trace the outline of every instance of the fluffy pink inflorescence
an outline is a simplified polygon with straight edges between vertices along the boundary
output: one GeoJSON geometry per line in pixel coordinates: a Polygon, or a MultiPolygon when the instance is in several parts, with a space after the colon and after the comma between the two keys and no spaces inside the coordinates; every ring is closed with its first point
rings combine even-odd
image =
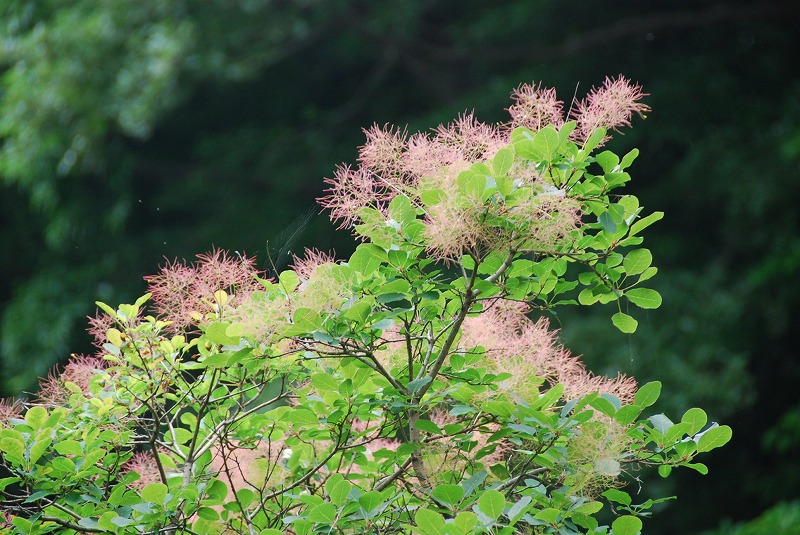
{"type": "Polygon", "coordinates": [[[102,349],[103,345],[107,342],[107,333],[110,328],[114,326],[115,322],[114,318],[103,312],[98,310],[95,316],[91,316],[87,317],[89,325],[86,332],[93,336],[93,345],[99,349],[102,349]]]}
{"type": "Polygon", "coordinates": [[[542,88],[540,84],[525,84],[519,86],[512,94],[512,99],[516,102],[507,110],[511,116],[511,128],[522,126],[536,132],[548,125],[552,125],[558,128],[563,124],[564,120],[563,102],[557,98],[555,89],[549,88],[542,88]]]}
{"type": "Polygon", "coordinates": [[[222,289],[229,294],[231,304],[238,303],[260,287],[254,276],[260,273],[255,267],[255,260],[242,256],[233,258],[220,249],[214,249],[210,253],[197,256],[198,261],[191,265],[181,262],[175,261],[164,266],[158,274],[146,277],[155,307],[162,319],[171,322],[171,329],[177,331],[195,324],[197,315],[203,317],[213,310],[215,301],[214,293],[222,289]]]}
{"type": "MultiPolygon", "coordinates": [[[[601,87],[592,89],[571,113],[577,122],[577,127],[573,134],[579,141],[585,141],[596,130],[601,127],[611,130],[617,130],[623,126],[630,126],[633,112],[643,117],[651,108],[640,101],[646,94],[642,92],[642,87],[627,80],[620,75],[617,79],[607,78],[601,87]]],[[[610,136],[606,136],[602,142],[607,141],[610,136]]]]}
{"type": "Polygon", "coordinates": [[[161,483],[161,478],[152,452],[137,452],[122,466],[122,473],[135,472],[141,477],[129,485],[139,491],[151,483],[161,483]]]}
{"type": "Polygon", "coordinates": [[[631,403],[636,391],[636,383],[632,378],[621,376],[614,379],[592,375],[578,358],[572,355],[558,343],[555,331],[549,330],[549,323],[544,317],[535,322],[525,315],[528,310],[524,304],[503,300],[499,300],[478,316],[467,318],[464,323],[461,344],[465,350],[479,346],[484,347],[488,356],[494,361],[497,371],[511,373],[512,377],[501,387],[524,398],[539,393],[534,379],[541,378],[553,385],[560,383],[565,387],[564,397],[570,401],[592,392],[608,393],[617,397],[624,403],[631,403]]]}
{"type": "Polygon", "coordinates": [[[387,124],[382,127],[376,124],[368,129],[363,130],[368,141],[359,149],[359,161],[363,167],[370,169],[374,173],[387,177],[403,180],[407,174],[403,160],[403,156],[407,142],[407,132],[387,124]]]}
{"type": "Polygon", "coordinates": [[[299,278],[306,281],[310,279],[315,269],[319,266],[325,264],[330,263],[335,261],[335,254],[332,252],[324,252],[314,248],[306,248],[303,257],[293,255],[293,263],[291,267],[297,274],[299,278]]]}
{"type": "Polygon", "coordinates": [[[11,419],[21,417],[24,409],[23,405],[18,400],[11,398],[0,399],[0,427],[5,424],[8,424],[11,419]]]}
{"type": "Polygon", "coordinates": [[[98,356],[73,355],[60,373],[54,370],[49,373],[47,377],[39,382],[40,392],[36,395],[40,402],[45,404],[60,405],[65,403],[72,393],[65,386],[68,381],[78,386],[85,395],[90,395],[90,383],[92,378],[109,367],[107,362],[98,356]]]}
{"type": "MultiPolygon", "coordinates": [[[[472,113],[464,113],[449,125],[441,125],[429,133],[410,134],[396,127],[375,125],[365,130],[366,142],[360,149],[358,167],[340,166],[326,182],[329,186],[319,203],[331,211],[331,218],[340,222],[340,229],[364,223],[356,232],[363,237],[369,234],[374,240],[392,237],[393,229],[386,208],[397,195],[406,195],[415,207],[427,206],[424,215],[426,246],[431,257],[447,262],[468,253],[480,255],[486,247],[502,249],[528,247],[534,250],[547,247],[574,228],[580,203],[570,198],[540,200],[547,194],[546,190],[531,200],[523,231],[514,233],[515,243],[497,235],[498,226],[486,221],[491,209],[486,199],[466,200],[456,184],[459,173],[478,163],[491,164],[499,149],[509,145],[512,131],[521,126],[536,132],[549,125],[559,129],[565,124],[563,102],[558,99],[554,90],[534,84],[522,84],[512,94],[513,103],[508,109],[512,119],[506,124],[490,125],[478,121],[472,113]],[[439,203],[421,200],[420,192],[440,191],[439,203]],[[384,220],[364,208],[376,210],[386,216],[384,220]]],[[[615,129],[629,125],[633,113],[644,114],[649,108],[640,101],[644,94],[639,86],[620,77],[613,79],[607,78],[602,87],[593,89],[570,113],[577,125],[570,138],[583,142],[598,128],[615,129]]],[[[533,166],[521,165],[513,170],[514,177],[525,182],[533,166]]],[[[535,170],[532,179],[527,181],[527,186],[536,181],[535,170]]]]}

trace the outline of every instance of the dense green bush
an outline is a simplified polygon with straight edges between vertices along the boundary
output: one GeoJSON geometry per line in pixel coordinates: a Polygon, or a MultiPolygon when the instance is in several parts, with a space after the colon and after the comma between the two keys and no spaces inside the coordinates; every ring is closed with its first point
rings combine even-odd
{"type": "Polygon", "coordinates": [[[644,215],[636,197],[611,192],[627,184],[636,149],[621,157],[601,148],[611,132],[647,110],[640,88],[621,78],[608,80],[571,110],[568,122],[554,91],[524,84],[515,91],[508,124],[489,126],[467,114],[429,134],[409,134],[393,127],[370,127],[356,167],[340,166],[320,203],[363,241],[346,262],[313,250],[273,280],[265,278],[250,258],[215,250],[191,264],[174,262],[149,279],[150,292],[132,304],[106,306],[91,323],[99,350],[97,356],[75,356],[64,369],[43,381],[38,399],[24,406],[6,402],[0,414],[0,446],[7,477],[0,479],[6,532],[15,533],[420,533],[424,535],[490,533],[638,533],[655,500],[637,504],[622,488],[629,474],[653,465],[664,478],[678,465],[707,472],[694,457],[727,443],[731,428],[708,423],[705,411],[692,407],[675,423],[663,414],[647,414],[662,390],[658,381],[638,387],[632,377],[596,377],[562,346],[541,313],[566,304],[617,303],[609,325],[631,334],[638,327],[626,304],[652,310],[662,303],[659,293],[642,285],[657,273],[640,233],[663,214],[644,215]],[[617,517],[601,526],[603,509],[617,517]]]}

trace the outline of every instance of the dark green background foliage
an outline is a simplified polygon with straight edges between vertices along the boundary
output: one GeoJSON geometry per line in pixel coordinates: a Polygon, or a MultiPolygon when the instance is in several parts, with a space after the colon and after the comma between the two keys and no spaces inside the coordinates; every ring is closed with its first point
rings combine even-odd
{"type": "Polygon", "coordinates": [[[144,291],[143,277],[169,258],[190,258],[215,246],[258,255],[263,269],[285,266],[306,245],[348,253],[353,242],[317,213],[314,202],[338,162],[354,160],[363,127],[388,122],[424,130],[471,108],[484,122],[500,121],[511,89],[528,80],[556,87],[567,104],[610,75],[622,73],[645,87],[653,113],[612,144],[617,153],[637,146],[642,153],[632,169],[634,192],[647,209],[667,212],[647,242],[661,271],[653,283],[665,298],[661,309],[639,316],[640,331],[628,337],[609,327],[605,311],[590,315],[577,308],[561,315],[566,343],[598,372],[632,373],[641,381],[664,381],[663,411],[676,413],[697,404],[735,428],[734,442],[709,459],[711,475],[686,474],[658,492],[680,496],[648,525],[648,533],[699,532],[722,525],[716,533],[773,533],[776,519],[795,513],[800,490],[800,417],[797,307],[800,303],[800,223],[796,207],[800,194],[800,10],[794,1],[594,2],[531,0],[497,2],[408,0],[377,2],[314,0],[71,2],[9,0],[0,9],[0,248],[0,390],[5,396],[35,389],[35,379],[72,351],[92,351],[82,327],[94,301],[129,302],[144,291]],[[751,519],[778,502],[788,503],[747,527],[731,528],[731,522],[751,519]]]}

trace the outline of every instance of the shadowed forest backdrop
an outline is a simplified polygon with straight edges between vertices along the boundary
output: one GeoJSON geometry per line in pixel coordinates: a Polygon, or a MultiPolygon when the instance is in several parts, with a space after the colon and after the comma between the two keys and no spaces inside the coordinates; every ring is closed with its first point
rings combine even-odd
{"type": "Polygon", "coordinates": [[[0,393],[9,397],[35,389],[36,379],[73,352],[91,352],[84,317],[94,314],[94,301],[129,302],[145,290],[143,279],[167,259],[190,258],[215,246],[259,256],[263,269],[284,268],[293,253],[310,246],[349,254],[352,241],[318,213],[314,201],[337,162],[354,160],[364,127],[387,122],[424,130],[472,108],[486,122],[506,120],[494,111],[509,103],[509,92],[522,82],[539,81],[565,95],[583,95],[607,75],[622,74],[645,87],[652,114],[611,144],[616,153],[639,147],[632,190],[648,210],[666,212],[647,240],[661,271],[653,283],[665,298],[662,308],[641,316],[639,332],[630,337],[609,329],[605,312],[562,311],[563,337],[599,373],[618,371],[665,382],[661,410],[677,413],[698,404],[735,429],[733,442],[708,459],[711,474],[684,473],[656,492],[679,495],[648,525],[648,533],[731,533],[745,535],[800,532],[800,360],[794,337],[800,330],[800,224],[797,206],[800,196],[800,9],[794,1],[593,2],[530,0],[496,2],[409,0],[380,1],[265,0],[70,2],[8,0],[0,8],[0,393]]]}

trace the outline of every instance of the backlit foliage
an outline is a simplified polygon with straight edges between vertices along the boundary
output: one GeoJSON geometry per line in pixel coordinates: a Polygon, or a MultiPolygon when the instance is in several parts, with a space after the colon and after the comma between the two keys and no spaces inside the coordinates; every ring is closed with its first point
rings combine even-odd
{"type": "Polygon", "coordinates": [[[641,89],[619,77],[592,91],[567,121],[553,91],[527,84],[515,90],[508,125],[485,125],[468,113],[428,134],[411,134],[393,127],[368,128],[357,167],[339,167],[321,204],[363,241],[346,262],[312,249],[275,279],[264,278],[250,258],[212,251],[191,264],[172,261],[148,279],[149,292],[135,303],[114,308],[98,302],[102,314],[90,322],[100,350],[96,356],[78,357],[43,381],[39,398],[25,405],[0,404],[1,459],[10,476],[0,480],[8,533],[360,533],[476,534],[481,533],[638,533],[652,501],[636,506],[622,489],[627,472],[653,464],[665,478],[677,465],[707,472],[693,457],[727,443],[731,428],[708,424],[702,409],[689,409],[676,424],[663,415],[644,415],[660,396],[660,382],[637,386],[632,377],[596,377],[562,345],[542,312],[567,304],[616,303],[612,323],[623,332],[635,332],[637,321],[622,309],[621,301],[646,309],[659,307],[660,294],[641,285],[657,272],[639,233],[661,214],[644,215],[636,197],[609,193],[631,179],[625,171],[637,155],[595,151],[613,129],[629,124],[631,114],[644,112],[641,89]],[[606,507],[621,516],[602,527],[594,515],[606,507]]]}

